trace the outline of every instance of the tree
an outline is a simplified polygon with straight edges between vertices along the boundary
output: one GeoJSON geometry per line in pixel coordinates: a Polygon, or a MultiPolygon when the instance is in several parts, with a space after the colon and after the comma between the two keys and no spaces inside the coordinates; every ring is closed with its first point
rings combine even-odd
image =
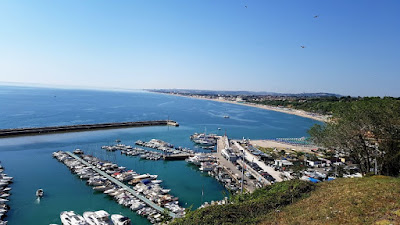
{"type": "Polygon", "coordinates": [[[348,102],[346,101],[342,102],[335,108],[331,121],[323,125],[315,125],[309,131],[312,140],[317,144],[345,155],[353,159],[360,167],[361,172],[365,174],[374,170],[374,163],[376,159],[378,165],[377,170],[378,174],[398,176],[400,169],[400,101],[396,99],[387,97],[381,98],[365,98],[361,100],[348,102]]]}

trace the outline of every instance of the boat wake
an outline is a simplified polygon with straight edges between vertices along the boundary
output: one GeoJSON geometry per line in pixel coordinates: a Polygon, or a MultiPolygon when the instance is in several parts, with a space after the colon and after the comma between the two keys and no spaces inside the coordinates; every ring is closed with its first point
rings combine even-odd
{"type": "Polygon", "coordinates": [[[41,198],[39,197],[37,197],[36,201],[35,199],[35,204],[40,204],[40,202],[41,198]]]}

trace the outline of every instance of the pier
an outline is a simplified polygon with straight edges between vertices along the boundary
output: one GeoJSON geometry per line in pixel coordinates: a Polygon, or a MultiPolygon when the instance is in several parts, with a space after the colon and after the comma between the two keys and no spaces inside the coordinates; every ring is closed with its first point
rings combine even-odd
{"type": "Polygon", "coordinates": [[[111,123],[89,124],[74,125],[60,126],[42,127],[24,128],[4,129],[0,129],[0,137],[16,136],[31,135],[36,135],[52,133],[56,133],[73,132],[94,130],[107,129],[123,128],[132,127],[157,126],[180,126],[176,121],[168,120],[155,120],[153,121],[148,121],[126,122],[111,123]]]}
{"type": "MultiPolygon", "coordinates": [[[[66,153],[80,162],[89,167],[96,172],[101,175],[105,177],[110,181],[119,186],[123,188],[145,203],[149,206],[162,213],[163,213],[165,209],[159,206],[145,197],[139,194],[128,186],[114,178],[92,165],[87,162],[81,158],[72,153],[67,151],[66,153]]],[[[176,218],[177,216],[176,214],[172,212],[168,212],[169,214],[172,218],[176,218]]]]}

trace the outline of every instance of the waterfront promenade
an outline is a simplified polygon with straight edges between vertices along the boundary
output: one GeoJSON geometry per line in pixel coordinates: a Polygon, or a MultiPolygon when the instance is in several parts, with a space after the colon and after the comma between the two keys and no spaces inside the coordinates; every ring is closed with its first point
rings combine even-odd
{"type": "MultiPolygon", "coordinates": [[[[128,186],[112,177],[111,176],[92,165],[87,162],[81,158],[72,153],[67,151],[66,153],[80,162],[89,167],[112,182],[123,188],[145,203],[146,204],[151,207],[162,213],[163,213],[165,209],[159,206],[150,200],[143,196],[139,194],[128,186]]],[[[175,213],[169,212],[170,217],[176,218],[177,216],[175,213]]]]}
{"type": "Polygon", "coordinates": [[[105,129],[111,129],[132,127],[155,126],[180,126],[177,122],[170,120],[155,120],[153,121],[146,121],[128,122],[108,123],[90,124],[72,125],[62,126],[42,127],[24,128],[4,129],[0,129],[0,137],[16,136],[31,135],[36,135],[52,133],[74,132],[83,131],[105,129]]]}

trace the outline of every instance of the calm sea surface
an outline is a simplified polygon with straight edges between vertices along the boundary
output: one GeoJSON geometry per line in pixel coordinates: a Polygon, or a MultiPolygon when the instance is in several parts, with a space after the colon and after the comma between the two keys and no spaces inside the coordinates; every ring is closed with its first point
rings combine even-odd
{"type": "Polygon", "coordinates": [[[139,139],[147,141],[153,138],[164,140],[175,145],[195,149],[188,136],[195,132],[204,132],[222,134],[226,131],[230,138],[244,138],[256,139],[284,137],[298,137],[307,136],[306,131],[317,121],[292,115],[243,106],[139,91],[135,92],[120,92],[35,88],[0,86],[0,129],[23,127],[30,127],[131,121],[172,119],[180,123],[180,127],[146,127],[34,136],[7,138],[0,139],[0,160],[7,174],[14,177],[12,193],[9,204],[11,207],[7,219],[11,225],[40,225],[53,223],[61,224],[59,217],[60,211],[71,210],[81,214],[85,211],[103,209],[111,213],[120,213],[131,218],[135,224],[148,224],[147,220],[138,216],[133,212],[119,205],[109,197],[101,193],[96,193],[75,175],[71,174],[67,167],[52,157],[51,153],[58,150],[70,151],[79,148],[100,158],[109,160],[141,173],[158,174],[164,187],[170,189],[172,194],[178,197],[182,206],[197,208],[202,202],[222,199],[227,193],[223,186],[212,178],[198,171],[196,167],[190,166],[183,161],[148,161],[122,155],[118,152],[108,153],[101,149],[102,145],[114,144],[116,139],[133,146],[135,141],[139,139]],[[39,188],[43,188],[46,196],[37,202],[34,192],[39,188]],[[224,119],[223,115],[229,115],[230,119],[224,119]],[[202,188],[205,194],[202,198],[202,188]]]}

